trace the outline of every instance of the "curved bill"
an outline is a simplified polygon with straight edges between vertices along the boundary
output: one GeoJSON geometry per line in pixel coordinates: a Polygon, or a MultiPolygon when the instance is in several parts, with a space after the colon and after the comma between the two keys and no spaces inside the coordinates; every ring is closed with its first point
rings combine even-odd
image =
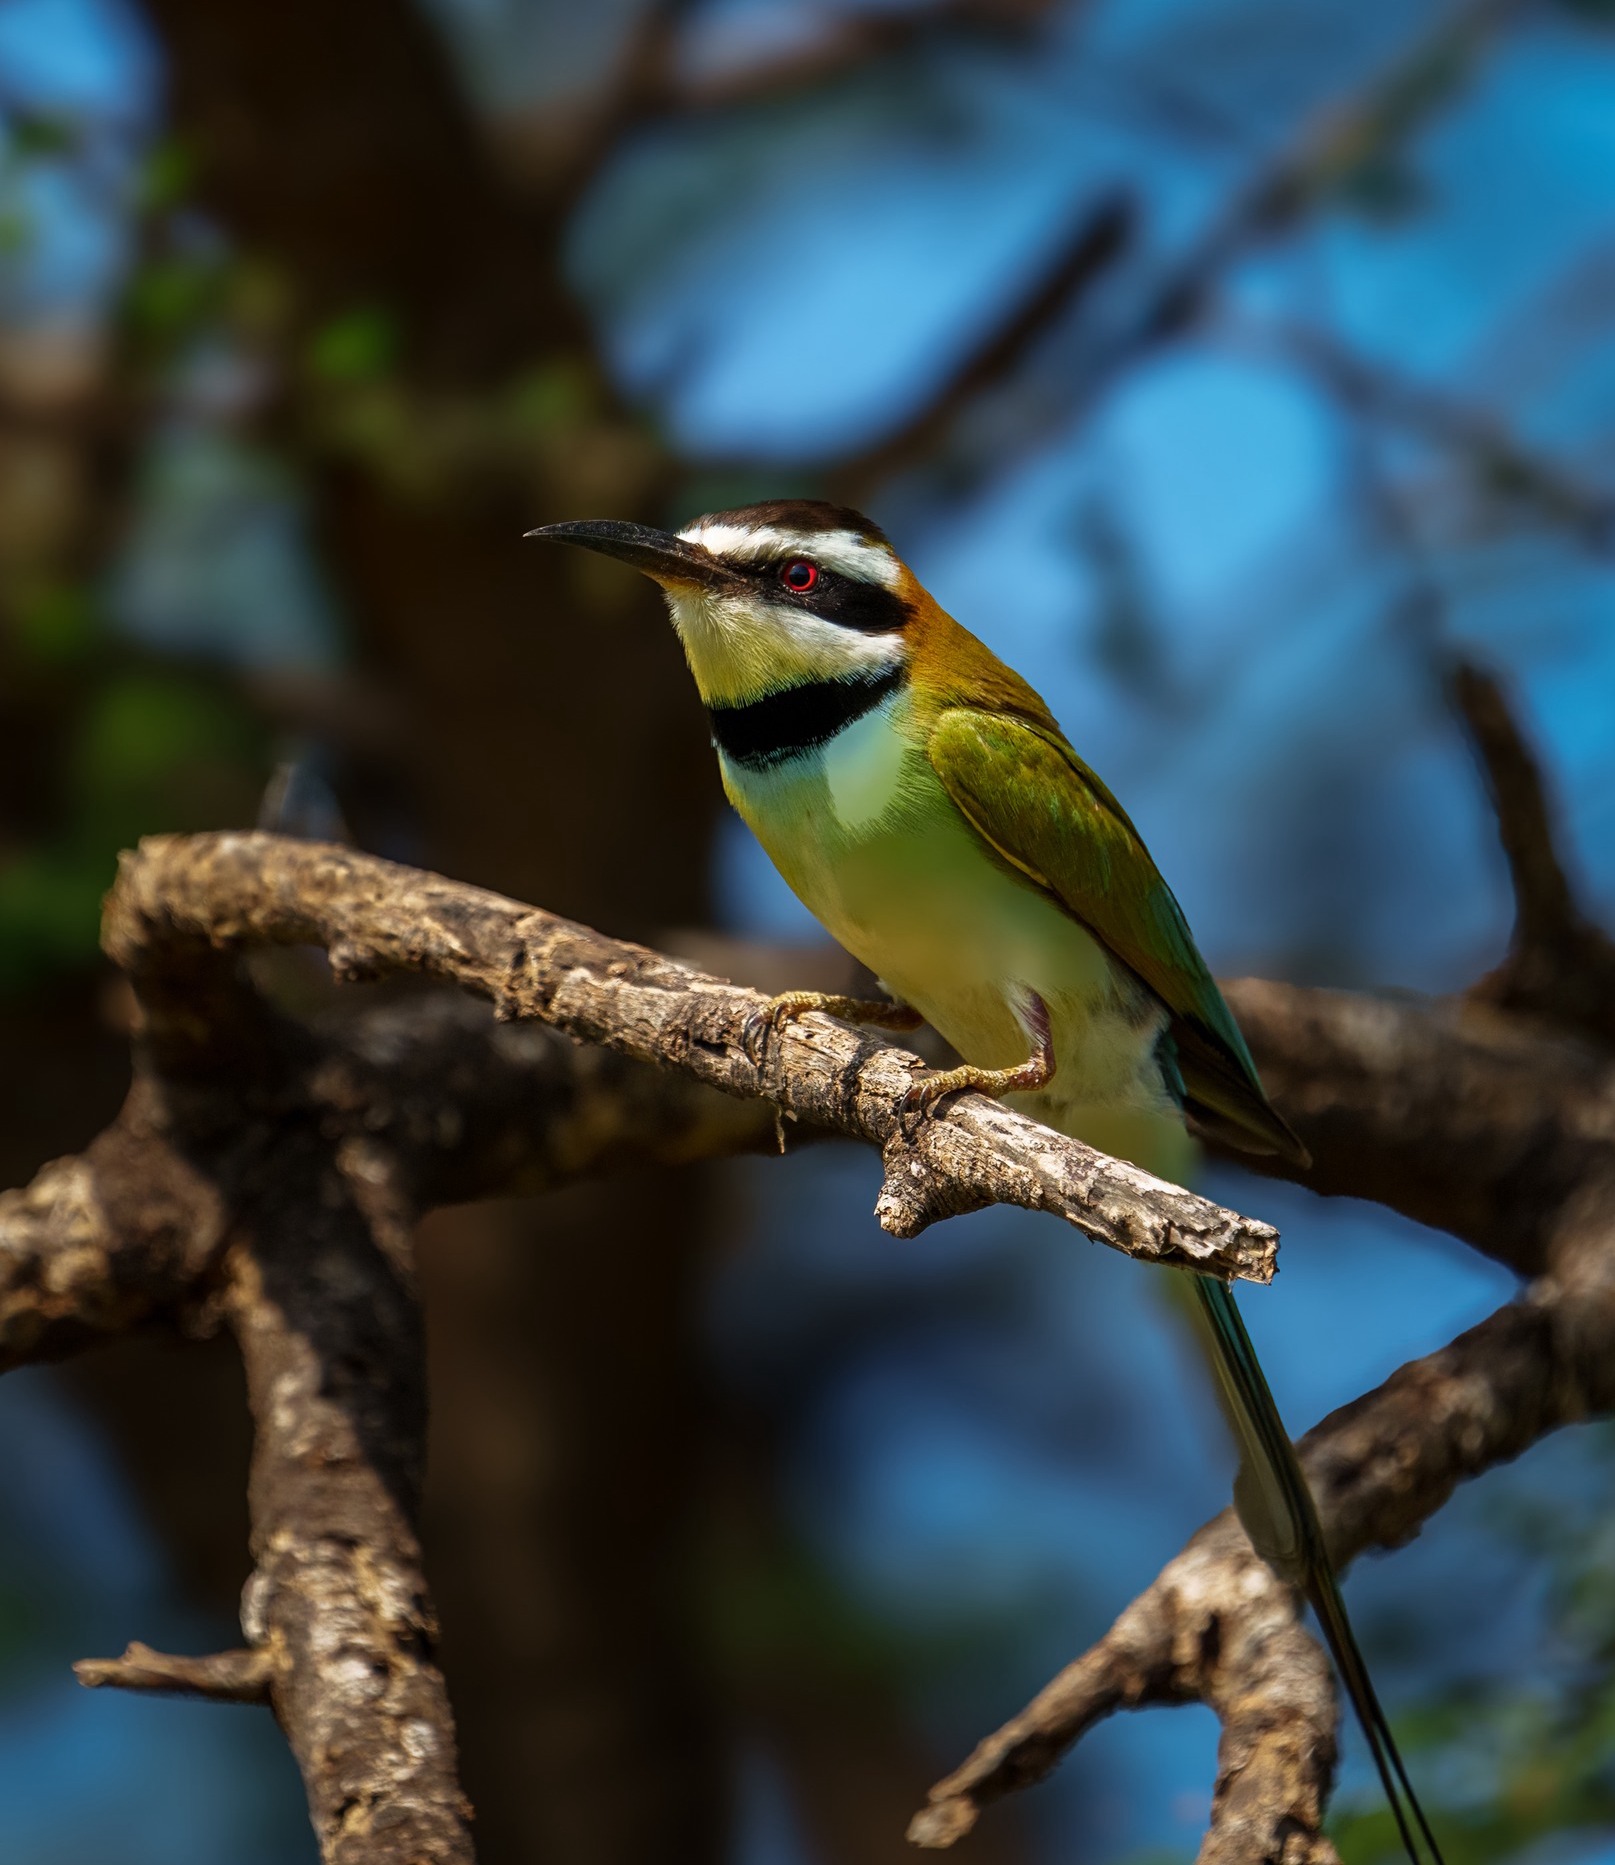
{"type": "Polygon", "coordinates": [[[654,528],[620,520],[577,521],[545,525],[527,532],[524,536],[572,543],[629,564],[660,583],[712,587],[737,580],[735,573],[703,547],[654,528]]]}

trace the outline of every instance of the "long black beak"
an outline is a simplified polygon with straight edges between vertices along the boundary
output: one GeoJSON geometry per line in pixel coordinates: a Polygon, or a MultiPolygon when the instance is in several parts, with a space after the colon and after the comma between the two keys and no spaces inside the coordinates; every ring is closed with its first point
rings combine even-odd
{"type": "Polygon", "coordinates": [[[527,531],[525,537],[550,539],[575,544],[630,564],[661,584],[680,584],[713,587],[736,581],[735,573],[705,549],[669,533],[625,520],[564,521],[527,531]]]}

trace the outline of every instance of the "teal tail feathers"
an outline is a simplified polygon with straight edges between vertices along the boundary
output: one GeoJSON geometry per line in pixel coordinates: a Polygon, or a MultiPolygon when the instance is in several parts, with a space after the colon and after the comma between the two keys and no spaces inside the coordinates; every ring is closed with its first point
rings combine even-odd
{"type": "Polygon", "coordinates": [[[1411,1782],[1354,1633],[1322,1534],[1313,1500],[1230,1288],[1215,1276],[1194,1276],[1198,1313],[1209,1341],[1222,1404],[1240,1449],[1240,1469],[1235,1488],[1236,1509],[1257,1552],[1287,1581],[1305,1589],[1371,1752],[1411,1865],[1443,1865],[1442,1855],[1411,1782]]]}

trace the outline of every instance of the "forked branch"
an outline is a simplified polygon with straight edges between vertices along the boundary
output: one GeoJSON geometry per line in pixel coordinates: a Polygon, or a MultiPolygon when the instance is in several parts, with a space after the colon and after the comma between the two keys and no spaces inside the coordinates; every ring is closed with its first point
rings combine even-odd
{"type": "Polygon", "coordinates": [[[881,1221],[904,1236],[949,1213],[999,1201],[1055,1212],[1090,1235],[1153,1260],[1266,1279],[1273,1272],[1274,1233],[990,1105],[959,1104],[934,1120],[897,1115],[914,1060],[819,1017],[788,1029],[758,1058],[747,1049],[748,1019],[766,1000],[663,958],[490,894],[336,849],[259,835],[157,840],[126,860],[106,910],[105,944],[133,981],[140,1007],[135,1086],[118,1121],[78,1159],[56,1162],[25,1190],[0,1196],[0,1366],[55,1354],[156,1319],[230,1327],[243,1355],[256,1436],[249,1498],[254,1569],[243,1599],[244,1650],[188,1659],[132,1645],[122,1658],[82,1663],[85,1684],[269,1703],[297,1756],[327,1865],[470,1865],[471,1839],[417,1526],[426,1403],[410,1231],[430,1202],[552,1182],[632,1152],[670,1157],[754,1146],[777,1114],[874,1143],[886,1159],[881,1221]],[[503,1027],[437,1000],[303,1025],[278,1014],[239,962],[255,946],[323,945],[339,978],[424,973],[491,1000],[503,1027]]]}
{"type": "MultiPolygon", "coordinates": [[[[758,1146],[780,1117],[875,1144],[887,1165],[881,1219],[899,1233],[990,1201],[1025,1204],[1146,1259],[1266,1279],[1274,1233],[969,1096],[922,1123],[897,1115],[914,1058],[812,1015],[753,1055],[745,1035],[758,995],[498,896],[337,849],[256,835],[158,839],[128,858],[108,906],[106,938],[142,1002],[136,1086],[118,1122],[78,1159],[56,1162],[25,1191],[0,1195],[0,1367],[62,1352],[158,1318],[230,1326],[243,1350],[257,1431],[251,1499],[255,1569],[242,1610],[246,1649],[193,1660],[133,1648],[82,1668],[86,1682],[270,1702],[299,1758],[326,1860],[383,1865],[403,1846],[426,1865],[468,1865],[471,1843],[416,1530],[424,1399],[409,1231],[431,1202],[547,1185],[636,1152],[671,1159],[758,1146]],[[449,994],[290,1023],[246,981],[240,957],[271,944],[323,945],[342,979],[423,974],[490,1001],[504,1022],[449,994]]],[[[1407,1539],[1459,1482],[1566,1421],[1615,1406],[1609,1219],[1615,1193],[1615,1095],[1607,1052],[1539,1021],[1248,982],[1229,991],[1267,1073],[1319,1159],[1314,1182],[1370,1195],[1446,1227],[1537,1278],[1528,1296],[1323,1424],[1306,1443],[1307,1464],[1339,1559],[1407,1539]]],[[[914,1832],[922,1844],[951,1844],[989,1799],[1039,1776],[1091,1722],[1123,1706],[1202,1699],[1223,1718],[1221,1772],[1205,1859],[1329,1860],[1319,1824],[1334,1765],[1334,1710],[1327,1669],[1288,1594],[1226,1516],[1207,1527],[1095,1647],[935,1791],[914,1832]]]]}
{"type": "MultiPolygon", "coordinates": [[[[969,1831],[986,1803],[1041,1778],[1087,1729],[1117,1710],[1200,1700],[1224,1723],[1211,1826],[1199,1857],[1202,1865],[1302,1859],[1321,1865],[1335,1856],[1320,1827],[1336,1756],[1336,1706],[1324,1655],[1300,1626],[1297,1598],[1255,1554],[1230,1510],[1203,1528],[1098,1642],[934,1788],[909,1833],[921,1847],[947,1847],[969,1831]]],[[[1615,1288],[1601,1290],[1596,1315],[1588,1311],[1586,1293],[1547,1279],[1439,1352],[1403,1367],[1382,1386],[1331,1415],[1306,1436],[1301,1452],[1337,1566],[1367,1549],[1400,1546],[1444,1504],[1457,1484],[1519,1454],[1558,1426],[1615,1408],[1615,1374],[1606,1344],[1615,1328],[1615,1288]]],[[[1608,1260],[1611,1235],[1588,1233],[1580,1242],[1586,1258],[1608,1260]]]]}

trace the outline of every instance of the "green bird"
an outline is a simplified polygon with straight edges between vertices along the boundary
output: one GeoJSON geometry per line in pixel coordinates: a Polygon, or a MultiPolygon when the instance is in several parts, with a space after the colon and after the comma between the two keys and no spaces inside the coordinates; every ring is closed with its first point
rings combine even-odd
{"type": "MultiPolygon", "coordinates": [[[[820,501],[779,500],[704,516],[676,535],[611,519],[545,525],[529,535],[577,544],[633,565],[660,584],[707,713],[725,792],[798,897],[834,937],[873,972],[893,1001],[881,1005],[802,991],[773,1000],[770,1023],[810,1010],[901,1028],[928,1020],[964,1059],[959,1067],[922,1076],[907,1098],[920,1110],[962,1089],[999,1097],[1039,1121],[1181,1184],[1193,1173],[1197,1133],[1247,1151],[1305,1163],[1305,1148],[1266,1098],[1245,1041],[1196,947],[1183,913],[1121,805],[1070,745],[1038,693],[936,604],[867,517],[820,501]]],[[[1196,1274],[1195,1303],[1241,1458],[1235,1505],[1257,1552],[1311,1601],[1367,1739],[1409,1857],[1441,1860],[1352,1631],[1301,1469],[1228,1285],[1196,1274]]]]}

